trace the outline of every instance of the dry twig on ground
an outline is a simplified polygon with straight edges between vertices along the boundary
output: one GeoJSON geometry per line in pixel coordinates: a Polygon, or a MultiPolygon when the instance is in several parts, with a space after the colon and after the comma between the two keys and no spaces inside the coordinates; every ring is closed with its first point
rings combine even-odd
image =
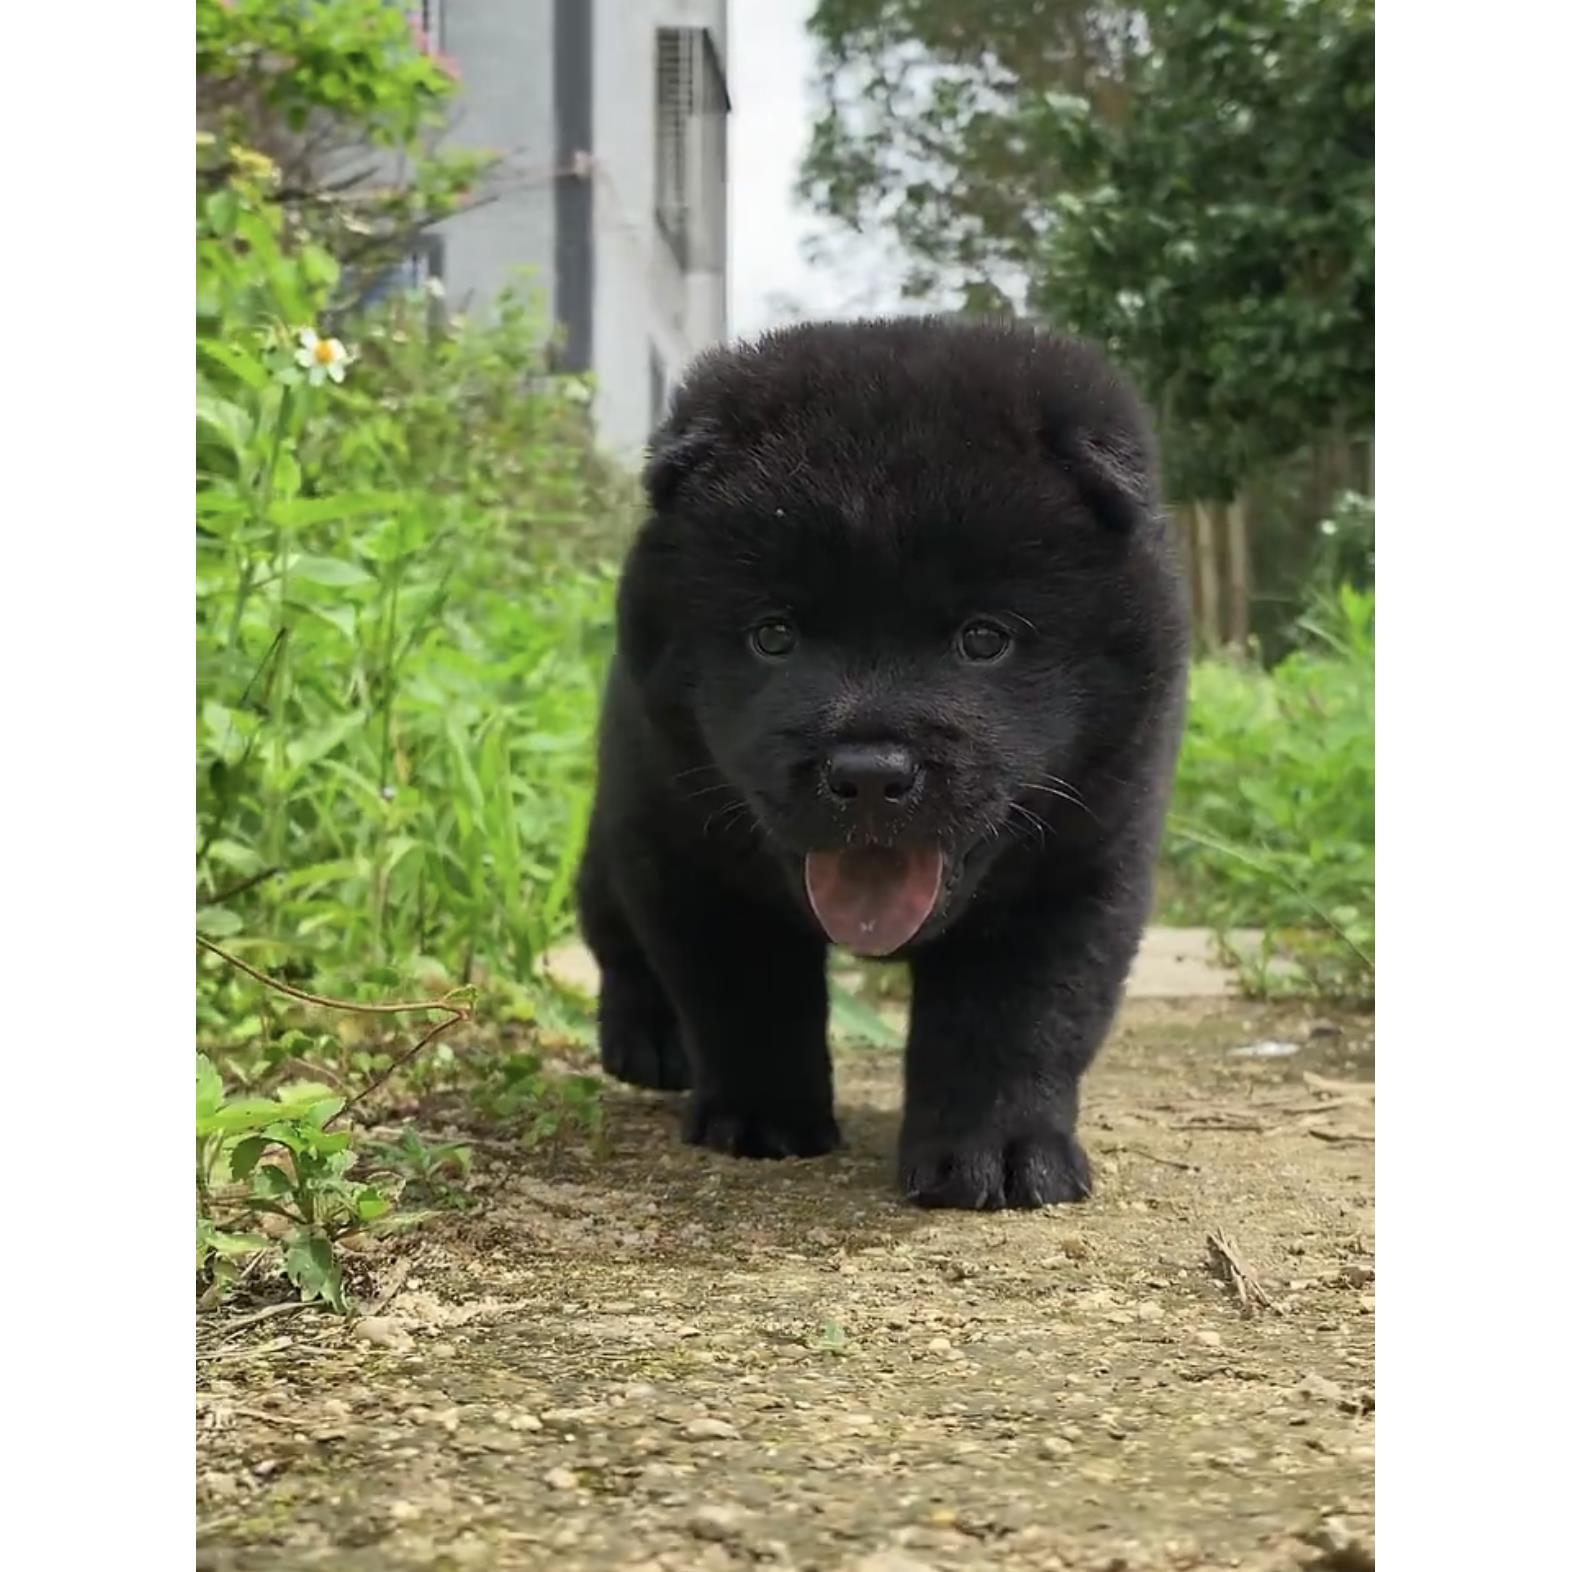
{"type": "Polygon", "coordinates": [[[1244,1314],[1253,1314],[1257,1309],[1275,1310],[1276,1306],[1255,1275],[1244,1263],[1235,1244],[1218,1229],[1207,1234],[1206,1241],[1213,1266],[1232,1290],[1244,1314]]]}

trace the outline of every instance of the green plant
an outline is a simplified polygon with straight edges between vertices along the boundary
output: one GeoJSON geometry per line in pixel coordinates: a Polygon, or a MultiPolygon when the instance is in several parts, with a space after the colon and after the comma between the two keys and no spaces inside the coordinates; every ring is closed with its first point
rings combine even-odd
{"type": "MultiPolygon", "coordinates": [[[[396,1051],[373,1027],[388,989],[470,1001],[532,1033],[575,1012],[536,983],[539,954],[571,925],[572,876],[587,817],[594,710],[610,639],[612,575],[605,558],[626,524],[630,484],[593,452],[583,380],[550,375],[543,324],[524,292],[497,301],[483,323],[445,316],[424,291],[356,311],[368,277],[424,223],[451,210],[478,161],[423,148],[452,90],[449,75],[398,15],[373,0],[323,0],[302,8],[203,0],[198,9],[197,268],[197,813],[198,1041],[220,1091],[203,1128],[209,1180],[199,1185],[199,1256],[208,1290],[221,1294],[259,1237],[246,1220],[270,1218],[297,1286],[343,1308],[334,1242],[409,1185],[429,1194],[462,1180],[462,1158],[408,1136],[368,1164],[354,1105],[392,1076],[400,1089],[487,1081],[497,1053],[422,1039],[396,1051]],[[324,188],[319,154],[331,147],[386,150],[401,178],[324,188]],[[235,1171],[231,1123],[249,1106],[255,1125],[235,1171]],[[322,1095],[309,1109],[278,1101],[301,1075],[322,1095]],[[316,1012],[325,998],[360,1010],[325,1027],[316,1012]]],[[[588,1090],[546,1074],[511,1113],[549,1129],[600,1128],[588,1090]]]]}
{"type": "Polygon", "coordinates": [[[1192,672],[1189,720],[1169,822],[1167,856],[1173,887],[1166,919],[1218,928],[1261,927],[1267,932],[1264,951],[1250,961],[1249,976],[1257,988],[1285,987],[1356,999],[1369,998],[1374,978],[1374,595],[1346,587],[1320,595],[1299,623],[1301,647],[1268,672],[1244,660],[1217,659],[1199,663],[1192,672]]]}
{"type": "Polygon", "coordinates": [[[583,1134],[598,1151],[604,1139],[604,1106],[601,1083],[595,1076],[575,1073],[564,1074],[547,1069],[541,1057],[533,1053],[512,1053],[502,1060],[494,1073],[475,1088],[472,1096],[477,1107],[490,1118],[518,1129],[522,1145],[528,1150],[544,1145],[555,1155],[564,1139],[571,1133],[583,1134]]]}
{"type": "MultiPolygon", "coordinates": [[[[852,1043],[864,1043],[877,1047],[899,1046],[904,1040],[903,1034],[889,1023],[879,1012],[875,1003],[881,996],[880,985],[891,974],[889,969],[866,967],[861,972],[863,983],[861,990],[853,992],[842,978],[832,977],[829,985],[832,1034],[852,1043]]],[[[900,997],[904,992],[904,967],[898,980],[900,985],[893,996],[900,997]]]]}
{"type": "Polygon", "coordinates": [[[474,199],[493,158],[480,151],[436,145],[457,83],[453,64],[434,52],[419,27],[386,0],[310,0],[309,4],[280,5],[274,0],[198,0],[196,15],[197,122],[212,151],[198,171],[199,191],[218,196],[220,208],[233,204],[236,179],[249,179],[294,235],[309,235],[346,266],[335,305],[350,305],[425,229],[474,199]]]}
{"type": "Polygon", "coordinates": [[[1044,0],[1026,7],[985,0],[819,0],[809,25],[821,48],[821,111],[802,170],[802,194],[840,226],[893,234],[909,263],[908,291],[984,310],[1023,309],[1102,343],[1137,379],[1164,419],[1166,472],[1175,496],[1231,498],[1244,480],[1323,434],[1368,432],[1373,414],[1374,174],[1374,6],[1371,0],[1145,0],[1132,4],[1044,0]]]}
{"type": "Polygon", "coordinates": [[[368,1142],[367,1157],[376,1166],[404,1176],[406,1183],[405,1196],[414,1190],[434,1204],[445,1205],[463,1204],[465,1197],[448,1179],[461,1181],[469,1175],[473,1158],[471,1147],[461,1142],[427,1143],[418,1131],[407,1127],[394,1142],[368,1142]]]}
{"type": "Polygon", "coordinates": [[[301,949],[356,954],[355,970],[419,956],[422,973],[466,978],[480,965],[521,982],[543,946],[563,930],[587,799],[589,727],[608,638],[610,573],[571,561],[559,542],[594,505],[598,480],[572,390],[550,383],[521,393],[522,374],[540,369],[539,337],[523,310],[509,306],[483,334],[430,326],[404,303],[371,322],[345,386],[312,386],[283,323],[319,308],[333,269],[283,252],[267,211],[248,211],[246,266],[269,266],[286,282],[272,292],[277,315],[259,320],[248,288],[236,290],[211,335],[200,333],[198,550],[200,927],[211,936],[239,935],[276,962],[301,949]]]}
{"type": "Polygon", "coordinates": [[[284,1271],[304,1300],[321,1299],[342,1313],[347,1309],[343,1274],[334,1245],[347,1233],[362,1230],[391,1210],[392,1198],[382,1187],[349,1177],[357,1161],[350,1133],[327,1128],[345,1104],[329,1087],[308,1083],[287,1086],[271,1097],[227,1098],[220,1074],[205,1055],[197,1055],[197,1271],[219,1289],[233,1279],[235,1258],[266,1249],[268,1239],[254,1230],[260,1215],[281,1218],[286,1228],[280,1241],[284,1271]],[[211,1208],[234,1207],[234,1216],[222,1223],[212,1220],[211,1208]]]}

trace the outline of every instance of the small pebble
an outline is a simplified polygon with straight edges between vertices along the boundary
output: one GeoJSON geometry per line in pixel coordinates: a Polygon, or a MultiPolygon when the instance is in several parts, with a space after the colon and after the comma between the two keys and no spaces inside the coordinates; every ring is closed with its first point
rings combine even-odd
{"type": "Polygon", "coordinates": [[[687,1528],[697,1538],[714,1541],[726,1541],[737,1536],[745,1520],[745,1515],[738,1507],[723,1505],[708,1505],[697,1508],[687,1519],[687,1528]]]}
{"type": "Polygon", "coordinates": [[[727,1421],[711,1417],[701,1417],[688,1422],[684,1427],[682,1433],[685,1439],[694,1440],[708,1440],[737,1439],[739,1435],[736,1426],[727,1421]]]}
{"type": "Polygon", "coordinates": [[[378,1346],[400,1351],[412,1349],[413,1341],[409,1333],[400,1323],[386,1317],[369,1317],[360,1319],[355,1323],[354,1334],[357,1339],[378,1346]]]}
{"type": "Polygon", "coordinates": [[[851,1572],[936,1572],[931,1563],[916,1559],[898,1550],[881,1550],[864,1557],[852,1565],[851,1572]]]}
{"type": "Polygon", "coordinates": [[[1309,1374],[1302,1380],[1296,1390],[1302,1396],[1315,1399],[1337,1400],[1342,1394],[1338,1384],[1318,1374],[1309,1374]]]}
{"type": "Polygon", "coordinates": [[[542,1424],[553,1429],[564,1430],[578,1428],[594,1416],[595,1410],[588,1408],[560,1408],[542,1411],[539,1417],[542,1424]]]}
{"type": "Polygon", "coordinates": [[[1070,1441],[1060,1436],[1049,1436],[1041,1439],[1038,1448],[1039,1454],[1044,1458],[1056,1461],[1066,1460],[1073,1454],[1074,1448],[1070,1441]]]}
{"type": "Polygon", "coordinates": [[[550,1470],[544,1477],[545,1484],[553,1490],[566,1491],[577,1488],[578,1482],[578,1476],[571,1470],[564,1467],[560,1467],[550,1470]]]}
{"type": "Polygon", "coordinates": [[[1220,1348],[1222,1341],[1221,1335],[1213,1329],[1203,1329],[1196,1334],[1196,1341],[1204,1347],[1213,1349],[1220,1348]]]}

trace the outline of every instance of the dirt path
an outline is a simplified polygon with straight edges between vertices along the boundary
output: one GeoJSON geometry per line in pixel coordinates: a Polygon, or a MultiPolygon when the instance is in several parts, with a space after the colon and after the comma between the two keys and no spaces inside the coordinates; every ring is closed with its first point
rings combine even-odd
{"type": "Polygon", "coordinates": [[[1309,1015],[1211,1000],[1131,1003],[1086,1092],[1084,1131],[1100,1185],[1090,1205],[1043,1214],[920,1214],[897,1203],[890,1187],[900,1062],[893,1052],[847,1051],[837,1059],[846,1153],[817,1163],[740,1164],[678,1146],[673,1105],[626,1091],[612,1093],[606,1158],[569,1151],[556,1166],[499,1148],[478,1165],[484,1205],[413,1234],[378,1266],[393,1295],[380,1318],[358,1329],[308,1311],[233,1329],[209,1320],[199,1336],[199,1568],[742,1569],[903,1572],[943,1569],[1323,1568],[1373,1567],[1373,1105],[1368,1022],[1347,1018],[1315,1032],[1309,1015]],[[1207,1238],[1217,1230],[1272,1303],[1247,1314],[1207,1238]],[[1289,1057],[1246,1057],[1231,1051],[1267,1039],[1303,1045],[1289,1057]]]}

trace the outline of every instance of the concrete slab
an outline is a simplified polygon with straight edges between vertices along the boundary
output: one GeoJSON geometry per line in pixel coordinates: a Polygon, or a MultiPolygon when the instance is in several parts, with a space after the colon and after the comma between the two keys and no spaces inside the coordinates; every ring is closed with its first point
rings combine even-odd
{"type": "MultiPolygon", "coordinates": [[[[1148,931],[1129,980],[1127,996],[1133,999],[1226,998],[1235,992],[1232,973],[1217,960],[1214,936],[1206,929],[1158,927],[1148,931]]],[[[568,986],[593,995],[598,989],[598,974],[593,958],[582,943],[573,940],[556,948],[545,958],[545,968],[552,977],[568,986]]],[[[1246,948],[1260,936],[1243,932],[1234,939],[1246,948]]]]}

